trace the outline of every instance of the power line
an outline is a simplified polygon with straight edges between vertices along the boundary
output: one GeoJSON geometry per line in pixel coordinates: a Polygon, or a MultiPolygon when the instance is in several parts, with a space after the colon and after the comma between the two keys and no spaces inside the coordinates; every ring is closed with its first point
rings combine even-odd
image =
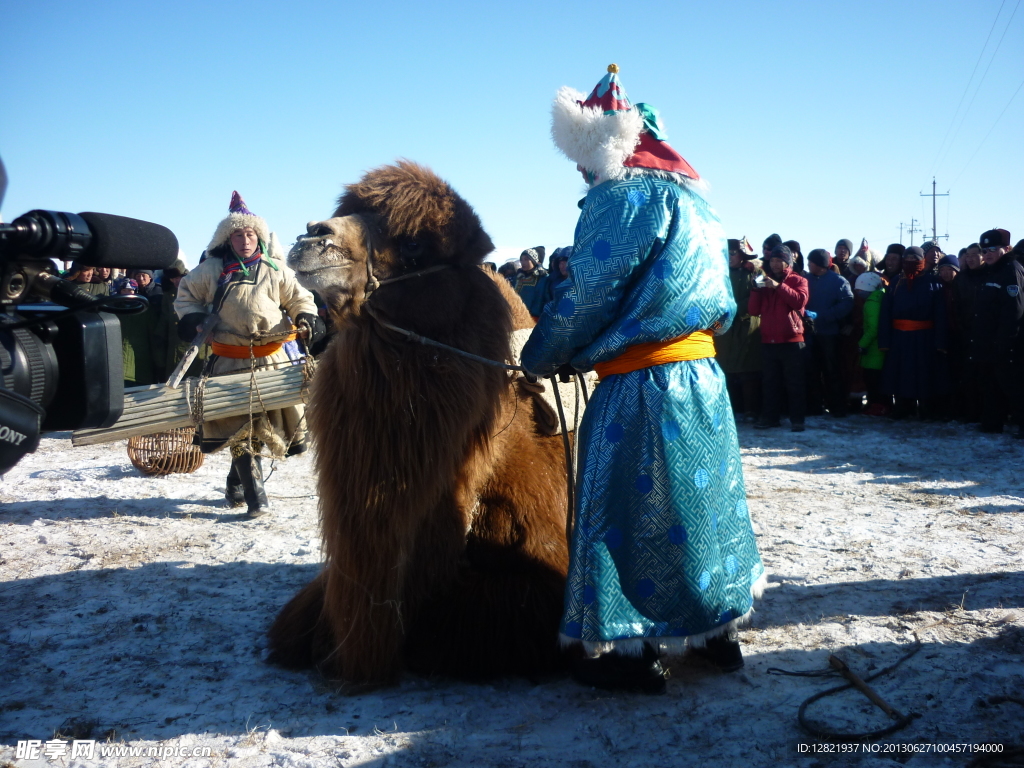
{"type": "Polygon", "coordinates": [[[987,74],[1001,46],[1003,40],[1022,1],[1018,0],[1007,23],[982,76],[966,109],[961,117],[960,122],[946,150],[947,155],[970,113],[971,108],[979,92],[987,74]]]}
{"type": "Polygon", "coordinates": [[[970,165],[974,158],[980,150],[1010,106],[1024,86],[1024,79],[1017,88],[989,130],[954,181],[952,186],[955,186],[957,182],[970,165]]]}
{"type": "Polygon", "coordinates": [[[1002,0],[1001,4],[994,19],[974,67],[952,117],[939,149],[934,160],[930,175],[935,172],[937,163],[952,129],[971,84],[978,67],[980,64],[987,46],[1006,1],[1002,0]]]}

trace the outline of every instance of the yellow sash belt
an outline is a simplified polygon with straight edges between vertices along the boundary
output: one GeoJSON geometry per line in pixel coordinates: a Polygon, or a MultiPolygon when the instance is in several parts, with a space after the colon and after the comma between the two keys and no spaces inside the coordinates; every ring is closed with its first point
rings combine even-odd
{"type": "Polygon", "coordinates": [[[611,360],[595,364],[594,369],[601,380],[610,375],[627,373],[645,368],[672,362],[707,358],[715,355],[714,337],[712,331],[702,330],[669,340],[643,343],[630,347],[619,356],[611,360]]]}
{"type": "Polygon", "coordinates": [[[297,339],[296,333],[291,333],[282,340],[252,347],[246,346],[224,344],[219,342],[212,342],[212,352],[216,355],[233,359],[250,359],[250,349],[252,357],[258,358],[270,356],[282,348],[285,342],[297,339]]]}

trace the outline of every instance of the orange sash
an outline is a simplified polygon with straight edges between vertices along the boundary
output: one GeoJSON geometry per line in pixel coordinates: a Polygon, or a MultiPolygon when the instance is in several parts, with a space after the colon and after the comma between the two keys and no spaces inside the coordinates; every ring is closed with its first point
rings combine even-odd
{"type": "Polygon", "coordinates": [[[892,329],[903,331],[913,331],[933,329],[934,325],[933,321],[924,321],[901,319],[896,319],[892,321],[892,329]]]}
{"type": "Polygon", "coordinates": [[[291,333],[282,340],[252,347],[225,344],[217,342],[212,342],[212,352],[216,355],[233,359],[250,359],[250,349],[252,357],[259,358],[270,356],[282,348],[284,343],[297,339],[297,333],[291,333]]]}
{"type": "Polygon", "coordinates": [[[711,331],[701,330],[666,341],[648,342],[629,347],[623,354],[611,360],[595,364],[594,369],[601,380],[610,375],[627,373],[645,368],[672,362],[707,358],[715,355],[714,337],[711,331]]]}

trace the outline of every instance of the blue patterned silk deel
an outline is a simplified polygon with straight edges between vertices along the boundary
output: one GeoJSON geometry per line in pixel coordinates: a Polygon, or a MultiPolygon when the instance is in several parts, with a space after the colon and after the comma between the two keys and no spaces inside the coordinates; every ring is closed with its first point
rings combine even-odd
{"type": "MultiPolygon", "coordinates": [[[[765,576],[747,509],[738,444],[724,377],[713,358],[659,365],[602,379],[588,405],[578,435],[580,451],[576,514],[562,628],[563,640],[603,645],[633,638],[680,638],[712,632],[747,615],[765,576]]],[[[727,331],[736,310],[728,280],[726,242],[718,219],[699,193],[666,180],[643,176],[599,185],[588,193],[577,229],[567,278],[545,309],[521,357],[525,367],[545,376],[567,361],[580,371],[614,358],[636,343],[668,340],[697,330],[727,331]]]]}

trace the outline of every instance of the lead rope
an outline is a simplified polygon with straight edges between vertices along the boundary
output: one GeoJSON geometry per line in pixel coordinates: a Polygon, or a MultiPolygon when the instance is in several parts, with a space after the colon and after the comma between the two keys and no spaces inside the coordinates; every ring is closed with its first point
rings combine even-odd
{"type": "Polygon", "coordinates": [[[554,374],[548,378],[554,391],[556,406],[562,433],[566,467],[567,491],[566,540],[567,548],[571,550],[572,535],[575,525],[575,478],[577,470],[578,448],[578,434],[580,423],[580,398],[581,394],[585,406],[590,402],[585,379],[582,373],[573,374],[575,401],[572,443],[570,443],[569,433],[562,403],[560,391],[558,386],[560,374],[554,374]]]}
{"type": "MultiPolygon", "coordinates": [[[[574,525],[575,467],[574,452],[570,445],[566,420],[557,381],[557,374],[548,377],[554,390],[557,410],[562,433],[566,464],[567,494],[566,539],[567,548],[571,546],[571,538],[574,525]]],[[[384,321],[368,303],[364,302],[362,306],[370,317],[382,327],[400,334],[414,342],[442,349],[478,362],[505,369],[524,373],[528,380],[535,380],[525,367],[504,363],[479,356],[422,336],[384,321]]],[[[589,401],[586,385],[582,381],[582,375],[576,374],[577,386],[582,386],[584,404],[589,401]]],[[[577,405],[574,417],[574,430],[578,425],[578,415],[580,410],[578,406],[579,390],[577,390],[577,405]]]]}
{"type": "Polygon", "coordinates": [[[384,328],[399,333],[414,342],[442,349],[472,360],[492,366],[514,371],[518,371],[528,375],[528,380],[532,375],[522,366],[512,365],[482,357],[443,343],[430,339],[382,320],[377,313],[368,303],[364,303],[363,308],[371,318],[384,328]]]}
{"type": "Polygon", "coordinates": [[[574,527],[574,471],[572,451],[570,444],[566,421],[557,380],[557,374],[547,377],[553,387],[557,413],[560,422],[566,466],[567,490],[567,508],[565,533],[567,549],[571,547],[572,532],[574,527]]]}
{"type": "MultiPolygon", "coordinates": [[[[368,252],[367,265],[369,293],[364,290],[365,299],[362,306],[370,317],[381,326],[405,337],[410,341],[445,350],[468,359],[492,366],[523,373],[529,382],[536,380],[523,366],[512,365],[482,357],[420,335],[412,331],[394,325],[382,319],[369,303],[369,294],[385,284],[423,275],[444,269],[447,265],[440,265],[379,282],[372,271],[372,245],[367,237],[366,247],[368,252]]],[[[567,425],[555,374],[549,378],[554,391],[557,410],[562,433],[566,464],[567,489],[566,548],[571,547],[571,538],[574,525],[575,466],[574,451],[575,442],[570,446],[567,425]]],[[[584,403],[589,401],[588,393],[580,375],[576,375],[577,386],[582,385],[584,403]]],[[[578,426],[579,408],[579,389],[576,393],[577,400],[574,417],[574,429],[578,426]]]]}
{"type": "MultiPolygon", "coordinates": [[[[886,713],[897,722],[888,727],[868,732],[848,733],[833,731],[811,724],[806,717],[806,711],[809,705],[825,697],[856,687],[864,691],[855,681],[847,684],[827,689],[811,696],[802,703],[798,711],[798,722],[805,732],[820,740],[828,742],[859,742],[876,740],[907,727],[914,720],[922,715],[913,711],[906,716],[888,707],[886,713]]],[[[862,683],[870,682],[893,671],[921,650],[922,644],[915,632],[914,641],[907,653],[892,665],[858,681],[862,683]]],[[[766,670],[767,674],[812,677],[834,675],[832,670],[822,672],[814,671],[808,672],[790,671],[772,667],[766,670]]],[[[882,707],[873,697],[872,702],[882,707]]],[[[839,669],[834,663],[833,668],[839,669]]]]}

